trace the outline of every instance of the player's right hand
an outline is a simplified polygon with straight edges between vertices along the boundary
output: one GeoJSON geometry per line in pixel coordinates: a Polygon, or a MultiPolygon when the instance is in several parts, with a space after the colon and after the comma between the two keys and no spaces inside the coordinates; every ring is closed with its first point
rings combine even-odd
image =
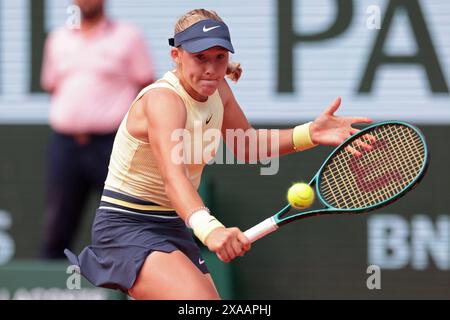
{"type": "Polygon", "coordinates": [[[216,253],[217,257],[224,262],[229,262],[238,256],[243,256],[251,247],[251,243],[241,230],[235,227],[229,228],[225,228],[221,227],[212,231],[208,236],[205,241],[205,243],[209,250],[216,253]]]}

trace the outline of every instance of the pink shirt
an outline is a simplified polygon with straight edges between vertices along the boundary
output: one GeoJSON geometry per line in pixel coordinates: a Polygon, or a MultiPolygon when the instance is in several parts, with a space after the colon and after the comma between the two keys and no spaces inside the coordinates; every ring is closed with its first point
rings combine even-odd
{"type": "Polygon", "coordinates": [[[128,24],[115,22],[105,19],[87,34],[79,30],[71,30],[66,27],[60,28],[50,34],[45,45],[41,82],[43,88],[52,93],[49,120],[51,127],[57,132],[69,134],[98,133],[110,133],[117,129],[138,91],[155,78],[149,54],[142,36],[135,28],[128,24]]]}

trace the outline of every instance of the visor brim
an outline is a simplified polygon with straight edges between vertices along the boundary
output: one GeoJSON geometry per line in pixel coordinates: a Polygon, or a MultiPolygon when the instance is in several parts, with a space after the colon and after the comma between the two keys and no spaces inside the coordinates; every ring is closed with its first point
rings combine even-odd
{"type": "Polygon", "coordinates": [[[202,39],[198,39],[184,42],[181,45],[182,48],[191,53],[197,53],[217,46],[222,47],[232,53],[234,53],[234,49],[230,41],[227,40],[222,38],[204,38],[202,39]]]}

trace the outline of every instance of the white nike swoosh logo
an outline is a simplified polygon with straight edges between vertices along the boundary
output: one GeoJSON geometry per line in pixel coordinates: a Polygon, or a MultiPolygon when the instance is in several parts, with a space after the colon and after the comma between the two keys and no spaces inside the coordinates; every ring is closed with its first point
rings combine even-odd
{"type": "Polygon", "coordinates": [[[200,257],[199,260],[199,264],[204,264],[205,262],[205,260],[202,260],[200,257]]]}
{"type": "Polygon", "coordinates": [[[205,25],[203,28],[203,32],[207,32],[216,28],[218,28],[221,26],[215,26],[207,28],[206,27],[205,25]]]}

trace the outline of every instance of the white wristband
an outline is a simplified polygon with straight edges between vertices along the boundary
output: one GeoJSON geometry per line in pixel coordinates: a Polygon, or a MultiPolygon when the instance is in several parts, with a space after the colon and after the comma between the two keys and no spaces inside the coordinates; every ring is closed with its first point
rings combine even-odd
{"type": "Polygon", "coordinates": [[[216,229],[220,227],[224,227],[224,225],[219,222],[214,216],[210,215],[207,210],[202,209],[194,212],[188,219],[188,224],[193,230],[195,235],[199,238],[202,243],[206,245],[206,239],[211,232],[216,229]]]}
{"type": "Polygon", "coordinates": [[[189,216],[187,223],[188,227],[194,229],[206,221],[211,217],[210,213],[206,210],[205,209],[201,209],[201,210],[196,211],[189,216]]]}

